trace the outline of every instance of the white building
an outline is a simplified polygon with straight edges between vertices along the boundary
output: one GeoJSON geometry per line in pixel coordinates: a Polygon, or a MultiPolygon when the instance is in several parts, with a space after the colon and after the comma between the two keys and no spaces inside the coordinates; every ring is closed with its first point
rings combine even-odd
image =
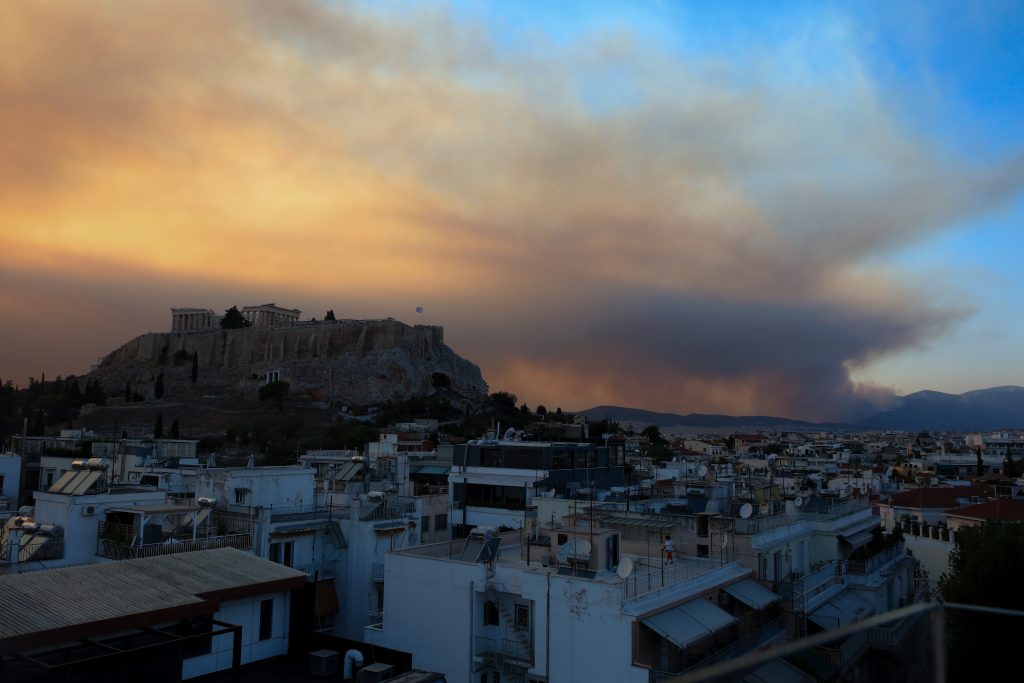
{"type": "Polygon", "coordinates": [[[629,542],[620,543],[619,532],[589,527],[579,518],[563,529],[538,527],[528,544],[520,531],[499,535],[471,535],[468,539],[392,552],[388,555],[382,620],[366,628],[366,642],[412,651],[415,666],[444,672],[451,683],[598,680],[647,682],[656,673],[663,676],[715,661],[714,654],[743,639],[743,645],[732,648],[733,657],[761,646],[786,633],[777,611],[778,596],[749,579],[750,572],[735,563],[678,557],[673,564],[663,565],[660,559],[650,562],[629,542]],[[445,628],[439,629],[425,615],[445,615],[445,628]]]}
{"type": "Polygon", "coordinates": [[[46,680],[91,678],[96,674],[93,658],[103,656],[104,673],[120,680],[144,680],[158,670],[175,678],[188,679],[218,671],[235,669],[247,663],[288,653],[291,592],[306,584],[303,573],[226,548],[127,561],[104,566],[88,565],[0,577],[0,614],[5,615],[0,632],[0,652],[5,672],[18,681],[27,676],[47,676],[46,680]]]}

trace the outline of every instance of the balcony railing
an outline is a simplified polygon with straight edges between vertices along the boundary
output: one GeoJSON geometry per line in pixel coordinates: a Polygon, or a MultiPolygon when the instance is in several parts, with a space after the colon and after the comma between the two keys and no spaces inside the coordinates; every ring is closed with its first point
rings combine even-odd
{"type": "Polygon", "coordinates": [[[224,536],[216,536],[203,539],[189,540],[180,540],[170,539],[166,542],[146,545],[132,545],[116,540],[101,538],[98,543],[97,555],[108,559],[121,560],[167,555],[194,551],[228,547],[243,550],[252,550],[252,534],[236,534],[224,536]]]}
{"type": "Polygon", "coordinates": [[[870,501],[866,498],[850,498],[844,502],[825,507],[808,508],[806,507],[798,508],[796,513],[799,518],[810,520],[816,520],[833,519],[862,510],[868,509],[870,505],[870,501]]]}
{"type": "Polygon", "coordinates": [[[372,563],[371,568],[371,580],[376,581],[383,581],[385,573],[385,567],[384,563],[372,563]]]}
{"type": "Polygon", "coordinates": [[[296,565],[293,566],[294,569],[301,571],[307,574],[310,580],[316,579],[318,580],[335,578],[336,573],[337,560],[323,560],[314,562],[296,565]]]}
{"type": "Polygon", "coordinates": [[[377,609],[379,610],[371,610],[368,612],[367,627],[377,629],[379,630],[383,628],[383,610],[377,609]]]}
{"type": "Polygon", "coordinates": [[[275,507],[270,510],[270,522],[275,523],[294,521],[304,521],[323,518],[330,519],[346,516],[350,510],[350,506],[330,505],[313,505],[305,506],[275,507]]]}
{"type": "Polygon", "coordinates": [[[637,597],[713,571],[723,565],[717,561],[700,559],[691,559],[660,567],[649,566],[644,570],[637,570],[621,584],[623,602],[637,597]]]}
{"type": "Polygon", "coordinates": [[[686,669],[684,673],[706,667],[717,663],[734,659],[754,651],[770,642],[787,631],[785,617],[780,616],[758,629],[746,635],[686,669]]]}
{"type": "Polygon", "coordinates": [[[863,575],[868,575],[873,573],[890,561],[906,554],[904,543],[900,542],[888,548],[883,550],[867,559],[862,561],[850,560],[843,560],[841,563],[841,572],[844,574],[863,575]]]}
{"type": "Polygon", "coordinates": [[[368,521],[398,519],[413,513],[415,510],[415,505],[413,501],[406,502],[386,503],[365,511],[361,511],[360,516],[360,521],[368,521]]]}
{"type": "Polygon", "coordinates": [[[528,647],[520,641],[514,639],[504,638],[500,639],[477,636],[476,641],[475,654],[482,657],[497,656],[507,660],[509,659],[531,664],[533,663],[533,656],[528,647]]]}

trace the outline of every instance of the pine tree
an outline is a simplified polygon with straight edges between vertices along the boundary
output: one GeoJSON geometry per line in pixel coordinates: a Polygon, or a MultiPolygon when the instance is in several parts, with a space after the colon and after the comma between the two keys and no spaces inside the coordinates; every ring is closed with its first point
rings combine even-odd
{"type": "Polygon", "coordinates": [[[224,315],[221,320],[221,327],[224,329],[237,329],[251,326],[251,323],[243,317],[237,306],[233,306],[226,310],[224,315]]]}
{"type": "Polygon", "coordinates": [[[153,436],[155,439],[159,439],[163,437],[163,424],[164,422],[162,413],[159,413],[157,417],[156,422],[154,428],[153,436]]]}
{"type": "Polygon", "coordinates": [[[326,321],[336,321],[335,314],[333,310],[334,309],[329,309],[326,313],[324,317],[325,322],[326,321]]]}
{"type": "Polygon", "coordinates": [[[172,423],[170,430],[170,439],[180,439],[180,429],[178,420],[174,419],[172,423]]]}

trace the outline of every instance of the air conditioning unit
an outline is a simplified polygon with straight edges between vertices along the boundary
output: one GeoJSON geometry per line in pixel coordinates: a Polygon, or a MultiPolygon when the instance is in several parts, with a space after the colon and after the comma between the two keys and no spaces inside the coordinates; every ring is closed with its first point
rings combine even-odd
{"type": "Polygon", "coordinates": [[[360,669],[356,677],[357,683],[376,683],[387,680],[392,678],[394,674],[394,665],[382,662],[378,662],[366,666],[360,669]]]}
{"type": "Polygon", "coordinates": [[[83,507],[82,512],[83,516],[92,516],[96,514],[97,510],[97,506],[93,505],[88,505],[83,507]]]}
{"type": "Polygon", "coordinates": [[[336,675],[338,670],[338,652],[326,649],[322,649],[309,653],[309,674],[313,676],[324,677],[336,675]]]}

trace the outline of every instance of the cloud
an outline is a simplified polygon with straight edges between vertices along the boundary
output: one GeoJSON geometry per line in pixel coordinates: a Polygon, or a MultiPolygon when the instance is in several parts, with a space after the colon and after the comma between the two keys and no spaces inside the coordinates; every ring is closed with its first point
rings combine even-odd
{"type": "MultiPolygon", "coordinates": [[[[775,52],[752,52],[734,61],[661,50],[626,28],[602,30],[560,45],[521,35],[518,49],[498,48],[485,30],[435,5],[394,14],[311,2],[193,2],[145,3],[127,13],[115,2],[19,4],[7,11],[0,38],[9,47],[0,57],[0,126],[10,133],[0,138],[0,247],[17,270],[46,279],[45,297],[28,296],[30,279],[8,277],[4,309],[28,310],[65,297],[94,299],[83,311],[108,323],[109,334],[88,337],[95,357],[133,332],[123,312],[144,317],[170,304],[216,306],[273,299],[311,310],[352,305],[351,315],[395,313],[423,303],[454,347],[481,365],[490,384],[554,406],[612,402],[669,410],[787,413],[797,417],[842,418],[865,408],[848,369],[941,332],[958,314],[865,269],[870,260],[1000,204],[1020,189],[1021,159],[976,167],[904,124],[859,58],[856,33],[843,24],[818,39],[806,30],[775,52]],[[804,67],[827,38],[830,73],[823,76],[804,67]],[[615,97],[594,98],[605,82],[615,97]]],[[[68,344],[57,338],[0,362],[4,375],[60,363],[68,344]]],[[[17,337],[30,340],[40,333],[30,315],[16,325],[17,337]]],[[[86,313],[65,309],[62,314],[81,325],[86,313]]]]}

